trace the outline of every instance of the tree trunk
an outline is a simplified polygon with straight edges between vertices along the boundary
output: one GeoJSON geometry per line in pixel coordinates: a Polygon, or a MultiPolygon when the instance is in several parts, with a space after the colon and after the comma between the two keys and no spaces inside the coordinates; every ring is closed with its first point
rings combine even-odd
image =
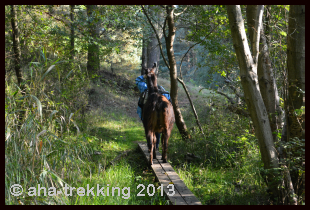
{"type": "MultiPolygon", "coordinates": [[[[273,136],[274,143],[278,142],[277,135],[277,130],[281,128],[281,115],[282,111],[279,105],[279,100],[277,88],[275,79],[271,65],[267,41],[264,32],[264,27],[262,26],[259,32],[260,34],[260,39],[258,63],[257,71],[260,90],[269,118],[271,129],[273,136]]],[[[282,166],[284,167],[283,175],[284,179],[284,182],[282,182],[284,188],[280,196],[283,204],[291,203],[292,204],[297,204],[297,200],[294,196],[294,189],[290,187],[292,186],[291,177],[289,172],[286,166],[287,164],[282,152],[279,157],[282,162],[282,166]],[[286,195],[289,195],[290,200],[288,200],[286,195]]],[[[247,18],[249,26],[250,37],[255,40],[255,34],[258,34],[255,30],[256,27],[253,25],[255,22],[255,17],[258,6],[256,5],[247,5],[247,18]]],[[[254,41],[252,39],[252,44],[254,41]]],[[[281,150],[281,148],[278,149],[281,150]]]]}
{"type": "Polygon", "coordinates": [[[143,39],[142,54],[142,61],[141,68],[142,66],[141,71],[141,75],[144,75],[144,68],[147,68],[147,43],[145,33],[143,33],[143,39]]]}
{"type": "Polygon", "coordinates": [[[270,26],[271,16],[270,12],[271,14],[271,7],[270,5],[266,5],[266,9],[265,12],[266,10],[265,21],[265,34],[266,40],[268,47],[269,49],[271,45],[271,38],[272,28],[270,26]]]}
{"type": "Polygon", "coordinates": [[[300,109],[303,103],[303,99],[304,95],[299,90],[305,91],[305,5],[291,5],[289,13],[289,23],[287,39],[287,66],[288,70],[289,92],[289,97],[293,105],[294,109],[300,109]]]}
{"type": "MultiPolygon", "coordinates": [[[[253,57],[252,57],[245,32],[243,19],[242,16],[240,6],[232,5],[234,6],[227,6],[228,17],[234,46],[239,64],[241,81],[244,91],[245,100],[252,120],[254,125],[256,137],[257,137],[261,154],[265,169],[271,169],[279,167],[277,155],[277,152],[274,146],[273,137],[265,105],[259,89],[257,74],[257,62],[258,51],[256,51],[258,42],[255,40],[253,48],[253,57]]],[[[275,173],[271,170],[269,170],[268,177],[268,182],[269,188],[276,197],[279,193],[277,188],[278,182],[274,178],[275,173]]],[[[261,17],[258,13],[255,19],[257,23],[255,23],[256,31],[261,23],[261,17]]],[[[259,40],[260,33],[257,33],[256,38],[259,40]]]]}
{"type": "Polygon", "coordinates": [[[167,53],[169,60],[170,71],[171,87],[171,97],[175,115],[176,123],[176,124],[183,139],[186,140],[190,138],[190,136],[187,130],[186,125],[182,116],[181,111],[179,108],[177,96],[178,87],[177,76],[177,71],[176,62],[174,54],[173,44],[175,36],[176,30],[174,23],[174,17],[173,15],[174,11],[173,6],[169,5],[170,6],[166,6],[167,16],[168,25],[169,31],[168,37],[166,39],[166,47],[167,53]]]}
{"type": "Polygon", "coordinates": [[[148,43],[147,48],[147,68],[152,68],[154,63],[158,63],[159,50],[157,38],[156,39],[155,33],[152,33],[152,34],[148,43]]]}
{"type": "Polygon", "coordinates": [[[17,22],[17,17],[16,10],[14,5],[10,5],[11,9],[11,17],[12,35],[13,43],[14,61],[14,65],[17,79],[18,83],[19,86],[23,93],[24,86],[22,84],[23,78],[22,80],[21,63],[21,53],[19,37],[19,30],[17,22]]]}
{"type": "Polygon", "coordinates": [[[258,65],[258,77],[261,94],[263,98],[267,111],[269,118],[274,139],[275,143],[277,140],[277,130],[281,128],[281,123],[282,125],[281,119],[282,111],[279,104],[279,99],[276,81],[274,76],[270,58],[269,55],[268,45],[263,30],[263,26],[261,30],[260,47],[260,51],[258,65]]]}
{"type": "Polygon", "coordinates": [[[74,31],[74,6],[76,5],[70,5],[70,15],[71,25],[71,29],[70,44],[71,44],[70,46],[71,50],[70,48],[71,59],[72,61],[70,62],[73,62],[75,54],[74,47],[75,42],[74,41],[75,34],[74,31]]]}
{"type": "MultiPolygon", "coordinates": [[[[288,110],[286,110],[287,122],[288,124],[287,141],[291,141],[292,138],[305,139],[304,130],[302,126],[305,122],[305,118],[301,116],[301,121],[298,117],[294,112],[296,109],[300,109],[304,102],[305,80],[305,5],[291,5],[289,12],[289,18],[287,40],[287,56],[288,86],[289,84],[288,93],[288,100],[287,104],[288,110]]],[[[291,173],[293,185],[295,190],[296,194],[301,195],[301,190],[303,190],[299,188],[304,188],[304,182],[298,185],[298,181],[301,177],[298,170],[292,170],[291,173]]],[[[292,158],[300,157],[300,154],[296,154],[293,150],[292,158]]],[[[301,149],[299,148],[295,148],[294,150],[301,149]]]]}
{"type": "Polygon", "coordinates": [[[253,52],[253,47],[255,43],[254,42],[255,24],[257,8],[258,5],[247,5],[246,9],[247,25],[249,37],[250,41],[249,41],[252,54],[253,52]]]}
{"type": "MultiPolygon", "coordinates": [[[[21,90],[21,94],[24,95],[25,95],[25,88],[24,84],[22,84],[23,81],[21,67],[21,53],[19,37],[19,30],[17,22],[17,16],[16,9],[14,5],[10,5],[11,7],[11,16],[12,36],[13,42],[14,62],[14,66],[16,74],[18,85],[21,90]]],[[[25,115],[25,110],[21,110],[18,116],[18,128],[20,129],[22,125],[23,120],[25,115]]]]}
{"type": "MultiPolygon", "coordinates": [[[[257,71],[260,91],[268,114],[274,141],[277,141],[277,129],[281,129],[281,115],[282,111],[279,105],[279,100],[277,88],[276,83],[271,64],[268,47],[266,39],[264,32],[264,28],[262,25],[260,32],[260,39],[259,52],[257,71]]],[[[255,29],[255,18],[257,11],[258,5],[248,5],[246,10],[248,26],[249,36],[253,47],[256,32],[255,29]]]]}
{"type": "MultiPolygon", "coordinates": [[[[154,63],[157,63],[156,70],[156,74],[158,75],[159,64],[160,52],[159,43],[157,39],[155,31],[150,35],[147,47],[147,68],[152,68],[154,63]]],[[[158,31],[159,27],[158,20],[159,22],[159,17],[160,15],[158,11],[155,15],[155,11],[151,9],[151,15],[157,19],[156,23],[154,25],[155,29],[158,31]]],[[[162,33],[158,33],[159,39],[163,38],[162,37],[162,33]]]]}
{"type": "Polygon", "coordinates": [[[94,44],[94,40],[95,42],[98,38],[97,30],[96,24],[97,26],[97,18],[95,18],[95,11],[97,7],[97,5],[86,5],[88,18],[93,18],[93,20],[91,23],[89,20],[89,30],[91,39],[88,44],[88,51],[87,70],[88,70],[90,75],[91,75],[95,74],[98,69],[99,71],[99,46],[96,44],[94,44]]]}

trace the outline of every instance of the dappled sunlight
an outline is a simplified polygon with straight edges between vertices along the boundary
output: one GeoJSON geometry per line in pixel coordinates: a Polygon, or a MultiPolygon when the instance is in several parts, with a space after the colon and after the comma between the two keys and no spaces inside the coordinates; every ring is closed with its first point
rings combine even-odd
{"type": "Polygon", "coordinates": [[[143,127],[142,123],[133,118],[127,116],[122,113],[116,113],[112,112],[108,113],[106,111],[96,110],[88,116],[89,120],[92,124],[92,135],[95,135],[103,141],[108,142],[114,142],[114,144],[118,145],[118,150],[125,150],[131,148],[133,148],[137,145],[132,143],[134,141],[141,141],[145,140],[143,127]]]}
{"type": "MultiPolygon", "coordinates": [[[[151,168],[146,148],[139,150],[139,144],[147,142],[145,133],[149,136],[148,128],[161,127],[163,117],[171,123],[172,110],[169,103],[165,113],[158,111],[161,106],[167,107],[161,100],[152,102],[154,116],[140,120],[142,95],[148,95],[149,103],[154,93],[140,94],[141,86],[136,84],[137,77],[148,80],[148,86],[153,86],[146,68],[156,67],[157,83],[170,93],[175,116],[175,122],[168,141],[166,135],[167,128],[162,127],[162,140],[168,142],[167,161],[203,205],[218,204],[252,204],[305,204],[305,25],[305,5],[86,5],[5,5],[5,205],[12,205],[106,205],[163,205],[170,204],[167,198],[157,193],[153,196],[137,196],[137,184],[153,184],[157,190],[163,181],[158,177],[154,177],[155,167],[151,168]],[[132,188],[130,197],[112,196],[69,196],[63,193],[65,184],[76,187],[97,184],[132,188]],[[58,190],[55,196],[30,196],[26,189],[39,186],[54,187],[58,190]],[[24,190],[17,196],[12,193],[12,184],[20,184],[24,190]]],[[[167,144],[159,142],[159,153],[166,149],[167,144]]],[[[146,104],[143,115],[149,112],[146,104]]],[[[170,177],[173,184],[178,188],[176,181],[170,177]]]]}

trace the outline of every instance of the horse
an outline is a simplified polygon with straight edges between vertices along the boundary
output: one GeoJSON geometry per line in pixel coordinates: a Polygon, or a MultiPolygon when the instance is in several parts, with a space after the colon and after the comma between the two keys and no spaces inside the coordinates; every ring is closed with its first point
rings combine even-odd
{"type": "Polygon", "coordinates": [[[167,163],[167,155],[168,141],[175,121],[175,117],[172,104],[166,97],[159,93],[157,83],[156,66],[156,62],[152,68],[144,68],[144,74],[146,75],[146,79],[148,88],[148,97],[143,109],[142,118],[143,116],[143,124],[147,141],[148,149],[149,154],[150,152],[150,157],[149,162],[151,166],[153,162],[153,158],[156,158],[156,154],[155,150],[156,140],[155,132],[162,133],[161,141],[163,150],[162,157],[163,163],[167,163]]]}

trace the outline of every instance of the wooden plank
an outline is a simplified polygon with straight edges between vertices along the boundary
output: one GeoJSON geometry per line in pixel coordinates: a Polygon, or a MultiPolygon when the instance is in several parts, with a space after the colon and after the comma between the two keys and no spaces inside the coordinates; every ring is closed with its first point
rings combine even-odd
{"type": "MultiPolygon", "coordinates": [[[[154,159],[153,162],[152,168],[159,182],[163,185],[163,189],[166,195],[172,204],[177,205],[187,205],[187,204],[179,193],[179,192],[175,190],[175,194],[173,196],[169,196],[168,193],[170,194],[173,192],[168,190],[171,189],[171,186],[169,189],[167,187],[171,181],[168,176],[165,172],[163,174],[163,170],[157,159],[154,159]]],[[[146,145],[147,144],[144,144],[138,143],[140,148],[145,155],[145,156],[148,161],[149,157],[148,149],[146,145]]]]}
{"type": "Polygon", "coordinates": [[[173,192],[168,190],[171,189],[171,186],[169,189],[167,187],[171,181],[167,175],[168,174],[162,173],[163,171],[161,165],[159,164],[157,159],[154,159],[152,167],[155,173],[157,178],[162,185],[163,187],[163,189],[166,195],[169,199],[172,204],[175,205],[187,205],[187,204],[179,192],[174,189],[175,194],[173,196],[169,196],[168,193],[170,194],[173,192]]]}
{"type": "MultiPolygon", "coordinates": [[[[152,167],[158,180],[163,184],[166,195],[169,192],[167,188],[168,184],[171,182],[175,183],[174,184],[175,192],[176,192],[174,196],[169,196],[167,195],[170,200],[171,201],[177,205],[202,205],[201,203],[195,196],[187,187],[183,181],[180,178],[169,163],[164,163],[161,159],[162,155],[157,150],[156,153],[157,159],[155,159],[154,158],[152,167]],[[180,198],[181,195],[183,199],[180,198]]],[[[138,143],[141,149],[145,155],[148,161],[149,157],[148,149],[145,143],[138,143]]]]}
{"type": "Polygon", "coordinates": [[[178,175],[173,169],[170,164],[166,163],[162,163],[162,160],[159,161],[159,162],[164,170],[168,175],[174,184],[175,188],[182,196],[189,206],[190,205],[202,205],[201,203],[196,197],[187,187],[185,184],[178,175]]]}
{"type": "Polygon", "coordinates": [[[196,197],[187,187],[185,184],[180,178],[169,163],[163,163],[162,159],[161,161],[162,153],[161,155],[159,151],[156,151],[156,154],[157,158],[163,169],[168,175],[170,179],[174,184],[176,189],[182,196],[189,206],[190,205],[202,205],[201,203],[196,197]]]}
{"type": "Polygon", "coordinates": [[[147,144],[142,143],[138,143],[139,147],[142,151],[143,152],[145,157],[146,157],[147,162],[149,162],[149,156],[148,149],[146,145],[147,144]]]}

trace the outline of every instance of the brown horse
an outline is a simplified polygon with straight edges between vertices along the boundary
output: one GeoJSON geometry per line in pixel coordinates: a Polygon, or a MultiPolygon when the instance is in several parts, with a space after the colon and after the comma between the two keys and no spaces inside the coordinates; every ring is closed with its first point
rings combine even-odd
{"type": "Polygon", "coordinates": [[[167,156],[168,140],[170,136],[175,120],[173,108],[171,103],[165,96],[161,95],[158,91],[156,71],[156,62],[151,69],[144,69],[146,77],[148,89],[148,98],[146,103],[144,104],[142,116],[143,118],[143,123],[147,140],[147,143],[150,154],[150,165],[152,165],[153,157],[156,158],[156,154],[155,150],[156,140],[155,132],[162,133],[161,141],[163,149],[162,159],[165,164],[167,161],[167,156]]]}

